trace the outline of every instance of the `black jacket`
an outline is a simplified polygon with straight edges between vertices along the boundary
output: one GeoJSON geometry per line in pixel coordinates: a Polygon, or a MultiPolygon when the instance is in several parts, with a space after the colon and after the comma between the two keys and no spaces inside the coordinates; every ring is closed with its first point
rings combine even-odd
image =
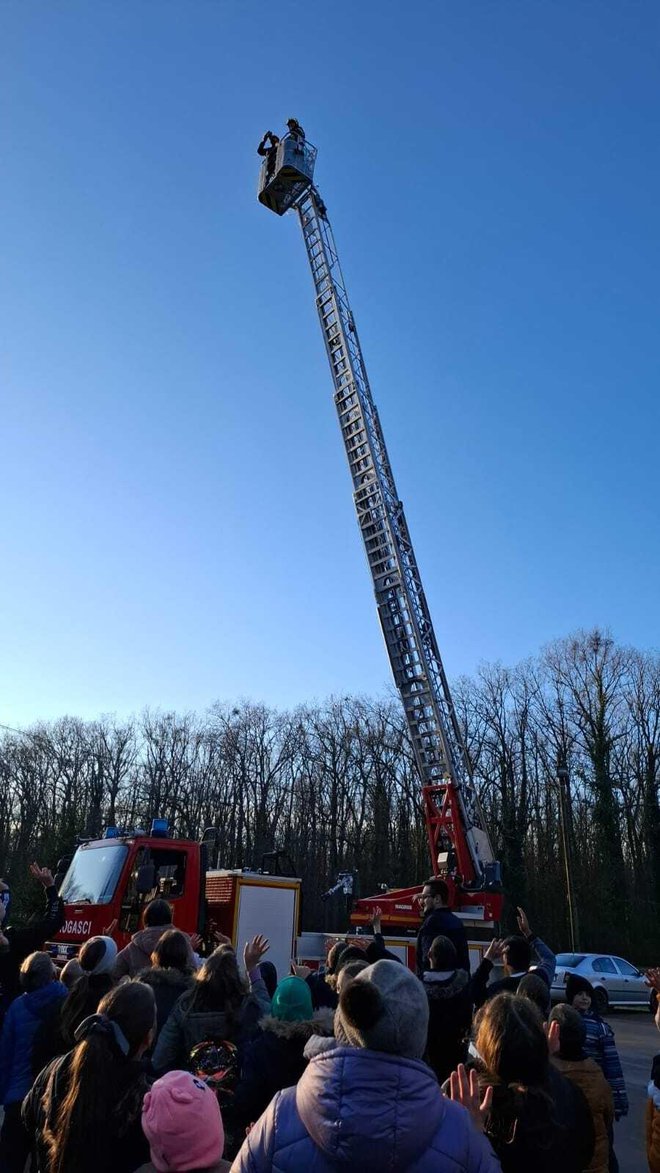
{"type": "Polygon", "coordinates": [[[31,953],[41,949],[47,939],[59,930],[64,920],[64,906],[54,885],[45,890],[46,908],[42,917],[32,919],[24,925],[11,925],[2,930],[8,942],[8,946],[0,951],[0,1026],[8,1005],[21,993],[19,974],[21,964],[31,953]]]}
{"type": "MultiPolygon", "coordinates": [[[[536,957],[537,963],[532,971],[546,982],[549,991],[552,984],[556,967],[556,957],[546,944],[537,936],[533,936],[528,939],[536,957]]],[[[493,997],[500,993],[505,992],[516,994],[524,973],[508,976],[490,984],[484,991],[483,998],[475,1003],[478,1009],[484,1001],[493,997]]]]}
{"type": "Polygon", "coordinates": [[[312,996],[312,1002],[314,1010],[325,1008],[335,1010],[338,1005],[338,997],[335,990],[325,981],[325,973],[314,971],[305,979],[308,985],[312,996]]]}
{"type": "Polygon", "coordinates": [[[157,1018],[157,1023],[156,1040],[179,998],[185,993],[191,989],[194,981],[192,974],[184,974],[179,969],[152,967],[143,970],[137,975],[137,979],[152,988],[156,1004],[157,1018]]]}
{"type": "Polygon", "coordinates": [[[592,1117],[585,1096],[550,1064],[546,1087],[531,1090],[523,1095],[513,1093],[506,1086],[496,1085],[486,1133],[501,1163],[503,1173],[558,1173],[580,1173],[588,1167],[593,1154],[595,1137],[592,1117]],[[516,1109],[511,1112],[512,1102],[516,1109]]]}
{"type": "MultiPolygon", "coordinates": [[[[103,1138],[80,1137],[80,1149],[89,1153],[89,1171],[96,1173],[131,1173],[150,1159],[150,1150],[141,1128],[141,1110],[143,1097],[149,1087],[140,1062],[127,1060],[124,1092],[119,1102],[109,1103],[103,1138]]],[[[45,1128],[55,1120],[68,1090],[73,1051],[48,1065],[40,1074],[23,1102],[22,1117],[35,1149],[37,1173],[48,1173],[49,1167],[48,1153],[44,1141],[45,1128]]]]}
{"type": "Polygon", "coordinates": [[[458,1065],[465,1062],[474,1007],[482,997],[492,967],[490,961],[484,960],[470,979],[463,969],[457,969],[449,978],[439,979],[436,973],[429,971],[424,974],[423,981],[429,1005],[429,1022],[426,1061],[433,1069],[441,1085],[458,1065]]]}
{"type": "Polygon", "coordinates": [[[469,975],[470,969],[469,952],[466,933],[462,921],[447,908],[438,908],[433,910],[425,916],[418,934],[417,943],[416,968],[418,977],[422,978],[423,974],[428,968],[428,953],[433,940],[438,936],[445,936],[453,943],[456,949],[459,968],[464,969],[469,975]]]}
{"type": "Polygon", "coordinates": [[[383,959],[401,962],[401,959],[386,948],[383,935],[382,933],[374,933],[373,938],[367,946],[366,951],[366,959],[371,965],[379,960],[383,959]]]}
{"type": "Polygon", "coordinates": [[[314,1034],[326,1034],[328,1025],[328,1010],[321,1012],[310,1020],[299,1022],[285,1022],[270,1016],[263,1018],[260,1023],[260,1034],[246,1047],[241,1066],[241,1078],[236,1090],[234,1105],[242,1120],[247,1125],[256,1121],[267,1107],[274,1095],[282,1089],[296,1085],[308,1064],[303,1054],[307,1042],[314,1034]]]}

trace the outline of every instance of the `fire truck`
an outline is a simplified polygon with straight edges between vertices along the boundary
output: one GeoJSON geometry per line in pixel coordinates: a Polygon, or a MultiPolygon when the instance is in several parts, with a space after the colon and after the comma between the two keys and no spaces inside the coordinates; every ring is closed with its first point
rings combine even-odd
{"type": "MultiPolygon", "coordinates": [[[[332,378],[335,405],[352,483],[354,504],[372,582],[377,611],[394,680],[401,699],[419,778],[432,875],[446,879],[452,909],[465,921],[475,959],[500,918],[502,901],[500,866],[494,855],[473,776],[472,764],[450,692],[401,499],[397,491],[325,203],[313,181],[317,152],[296,120],[290,120],[291,130],[282,137],[268,134],[259,150],[263,157],[258,186],[259,203],[280,217],[289,211],[298,217],[312,277],[315,301],[332,378]]],[[[60,890],[66,904],[65,926],[51,947],[59,958],[76,952],[82,942],[117,921],[115,935],[121,947],[138,926],[143,902],[157,894],[165,895],[174,909],[174,924],[187,931],[205,934],[211,922],[238,945],[257,930],[268,933],[278,972],[286,972],[291,957],[318,964],[328,945],[323,933],[300,933],[300,880],[274,857],[257,871],[208,869],[205,844],[170,838],[159,819],[148,834],[107,829],[104,838],[79,846],[60,890]]],[[[388,948],[411,964],[419,920],[419,885],[355,900],[350,919],[353,932],[365,931],[379,908],[388,948]]],[[[346,872],[334,887],[350,896],[350,876],[346,872]]]]}

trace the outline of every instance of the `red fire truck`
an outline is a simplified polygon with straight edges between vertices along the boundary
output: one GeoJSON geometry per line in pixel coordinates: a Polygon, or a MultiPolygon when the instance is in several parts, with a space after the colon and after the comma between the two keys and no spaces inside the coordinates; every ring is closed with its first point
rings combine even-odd
{"type": "MultiPolygon", "coordinates": [[[[474,780],[465,737],[452,700],[401,499],[398,494],[326,208],[313,179],[317,151],[299,129],[276,140],[264,160],[259,177],[258,200],[279,217],[290,210],[298,216],[311,271],[315,301],[332,377],[334,399],[351,478],[355,508],[373,585],[377,611],[394,679],[400,695],[419,779],[433,875],[446,878],[453,910],[465,920],[476,954],[499,920],[502,900],[499,864],[495,858],[474,780]]],[[[66,903],[66,922],[53,948],[61,958],[117,920],[117,940],[122,946],[139,926],[143,901],[160,893],[172,901],[175,925],[190,932],[205,933],[211,920],[238,945],[256,930],[268,934],[278,972],[286,972],[290,958],[317,962],[325,953],[324,934],[299,934],[300,879],[282,873],[276,862],[258,872],[207,869],[204,844],[167,838],[166,828],[156,819],[151,834],[106,831],[106,838],[79,846],[60,890],[66,903]]],[[[416,886],[356,901],[351,920],[356,931],[369,925],[378,907],[389,947],[409,962],[419,919],[416,886]]]]}

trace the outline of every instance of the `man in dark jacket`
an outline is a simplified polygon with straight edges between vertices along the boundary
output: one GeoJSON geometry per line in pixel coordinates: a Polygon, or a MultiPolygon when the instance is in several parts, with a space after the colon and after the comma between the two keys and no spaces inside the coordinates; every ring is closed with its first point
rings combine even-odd
{"type": "MultiPolygon", "coordinates": [[[[46,904],[44,915],[40,918],[35,918],[22,925],[9,924],[5,929],[4,922],[7,906],[0,900],[0,1028],[8,1006],[20,993],[20,968],[23,961],[32,953],[42,948],[46,940],[60,929],[64,918],[64,908],[55,886],[52,872],[34,863],[29,868],[31,875],[45,888],[46,904]]],[[[8,885],[0,879],[0,892],[8,892],[8,885]]]]}
{"type": "Polygon", "coordinates": [[[469,1036],[475,1004],[484,1000],[486,987],[493,963],[501,956],[502,943],[497,940],[491,941],[479,966],[471,977],[462,968],[458,968],[456,949],[448,937],[440,936],[434,940],[429,951],[429,967],[422,977],[429,1005],[429,1026],[425,1059],[434,1071],[441,1086],[460,1063],[466,1063],[469,1036]]]}
{"type": "Polygon", "coordinates": [[[449,894],[447,885],[440,879],[431,879],[425,883],[419,899],[423,920],[417,939],[416,966],[417,975],[421,978],[428,967],[428,953],[434,939],[439,936],[447,937],[456,949],[458,967],[470,974],[470,964],[468,944],[464,926],[460,919],[449,910],[447,903],[449,894]]]}
{"type": "Polygon", "coordinates": [[[530,971],[542,978],[550,989],[553,980],[556,966],[556,957],[546,944],[531,930],[526,914],[522,908],[517,908],[518,925],[520,932],[505,939],[503,943],[502,955],[505,977],[490,984],[485,992],[483,1000],[489,999],[503,992],[516,994],[521,979],[530,971]],[[537,958],[533,965],[533,957],[537,958]]]}

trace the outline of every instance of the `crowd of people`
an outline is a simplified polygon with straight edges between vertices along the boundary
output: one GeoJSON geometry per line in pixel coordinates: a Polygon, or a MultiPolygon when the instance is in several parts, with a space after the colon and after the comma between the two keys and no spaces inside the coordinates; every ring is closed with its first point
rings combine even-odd
{"type": "MultiPolygon", "coordinates": [[[[61,972],[41,946],[59,928],[62,912],[49,871],[33,866],[33,875],[47,893],[45,914],[24,927],[7,925],[7,903],[0,900],[0,1101],[5,1109],[0,1139],[0,1173],[124,1173],[189,1170],[199,1173],[328,1173],[332,1170],[398,1170],[414,1173],[557,1173],[610,1173],[617,1170],[614,1123],[629,1110],[612,1028],[593,1010],[593,990],[583,978],[568,977],[565,1002],[550,1007],[555,955],[532,931],[523,909],[518,910],[518,933],[489,945],[473,973],[463,923],[447,908],[447,888],[440,879],[423,885],[416,974],[386,949],[377,915],[371,938],[336,942],[320,972],[297,966],[278,979],[263,935],[247,943],[239,959],[229,940],[219,935],[210,954],[199,957],[200,942],[173,927],[171,905],[157,898],[145,907],[142,927],[119,953],[110,932],[91,938],[61,972]]],[[[654,1063],[647,1110],[647,1151],[651,1173],[660,1173],[660,1055],[654,1063]]],[[[660,971],[651,971],[649,981],[660,990],[660,971]]]]}

